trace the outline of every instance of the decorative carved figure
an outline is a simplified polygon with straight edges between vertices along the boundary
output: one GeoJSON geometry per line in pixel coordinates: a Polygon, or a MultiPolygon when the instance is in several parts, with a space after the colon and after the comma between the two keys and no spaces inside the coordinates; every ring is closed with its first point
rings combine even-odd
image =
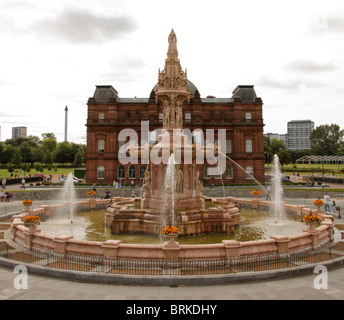
{"type": "Polygon", "coordinates": [[[196,195],[199,196],[203,194],[203,186],[199,179],[199,173],[197,170],[195,177],[195,185],[196,195]]]}
{"type": "Polygon", "coordinates": [[[169,127],[170,123],[170,114],[171,110],[170,105],[168,100],[165,100],[163,103],[163,127],[165,128],[169,127]]]}
{"type": "Polygon", "coordinates": [[[177,100],[176,103],[175,111],[176,113],[176,118],[175,116],[176,122],[176,127],[178,128],[182,128],[183,122],[183,114],[181,104],[179,100],[177,100]]]}
{"type": "Polygon", "coordinates": [[[176,183],[175,192],[178,193],[183,193],[183,172],[180,165],[176,165],[176,170],[175,185],[176,183]]]}
{"type": "Polygon", "coordinates": [[[144,176],[144,182],[143,186],[144,194],[149,194],[151,189],[151,176],[150,167],[151,166],[147,165],[146,170],[144,176]]]}

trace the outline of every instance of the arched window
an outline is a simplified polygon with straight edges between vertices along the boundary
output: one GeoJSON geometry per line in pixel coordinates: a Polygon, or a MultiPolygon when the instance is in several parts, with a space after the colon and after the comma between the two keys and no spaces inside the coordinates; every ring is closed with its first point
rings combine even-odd
{"type": "Polygon", "coordinates": [[[135,179],[135,167],[134,166],[130,166],[129,169],[129,179],[135,179]]]}
{"type": "Polygon", "coordinates": [[[97,178],[100,179],[104,179],[105,177],[105,170],[104,166],[99,166],[97,169],[97,178]]]}
{"type": "Polygon", "coordinates": [[[140,169],[140,179],[144,179],[144,175],[146,170],[146,167],[145,166],[141,166],[140,169]]]}
{"type": "Polygon", "coordinates": [[[118,169],[118,178],[120,179],[124,179],[125,175],[125,170],[123,166],[119,166],[118,169]]]}
{"type": "Polygon", "coordinates": [[[246,179],[253,179],[253,168],[252,166],[248,166],[245,168],[246,172],[246,179]]]}
{"type": "Polygon", "coordinates": [[[233,167],[231,166],[227,166],[226,169],[226,179],[233,179],[233,167]]]}

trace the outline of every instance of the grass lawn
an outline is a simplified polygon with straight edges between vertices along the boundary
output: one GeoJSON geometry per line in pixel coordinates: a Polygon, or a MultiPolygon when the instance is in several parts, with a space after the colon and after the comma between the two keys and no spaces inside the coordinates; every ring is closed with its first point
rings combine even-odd
{"type": "MultiPolygon", "coordinates": [[[[74,168],[58,168],[57,172],[56,173],[54,169],[49,170],[45,168],[43,172],[36,171],[35,169],[31,169],[31,171],[26,175],[31,174],[31,176],[33,176],[38,173],[42,173],[46,175],[56,175],[54,174],[63,175],[68,175],[71,171],[73,175],[74,173],[74,168]]],[[[11,175],[10,174],[7,169],[0,169],[0,177],[5,177],[7,178],[11,175]]],[[[21,176],[25,175],[22,169],[21,172],[17,173],[18,172],[13,172],[13,176],[16,173],[20,175],[21,176]]]]}
{"type": "MultiPolygon", "coordinates": [[[[289,164],[283,166],[283,171],[288,175],[292,174],[295,172],[299,172],[300,170],[300,174],[306,174],[311,175],[313,171],[314,173],[321,174],[322,172],[322,164],[289,164]]],[[[344,172],[340,172],[340,170],[344,170],[344,164],[324,164],[324,169],[326,174],[332,174],[334,171],[334,175],[338,177],[344,177],[344,172]]],[[[273,166],[272,164],[265,164],[265,170],[267,171],[272,170],[273,166]]]]}

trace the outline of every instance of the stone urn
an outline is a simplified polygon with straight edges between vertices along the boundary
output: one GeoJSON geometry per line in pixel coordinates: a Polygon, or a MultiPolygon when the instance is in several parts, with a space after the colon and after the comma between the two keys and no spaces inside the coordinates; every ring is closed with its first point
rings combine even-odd
{"type": "Polygon", "coordinates": [[[307,222],[307,226],[308,225],[310,230],[315,230],[319,225],[317,221],[313,221],[311,222],[307,222]]]}
{"type": "Polygon", "coordinates": [[[174,243],[174,239],[178,237],[179,234],[175,234],[169,233],[171,234],[166,234],[163,236],[169,240],[168,242],[169,244],[173,244],[174,243]]]}
{"type": "Polygon", "coordinates": [[[313,203],[317,208],[316,212],[317,211],[318,212],[322,212],[322,210],[320,209],[324,204],[324,202],[322,200],[318,199],[316,200],[314,200],[313,203]]]}
{"type": "Polygon", "coordinates": [[[35,230],[40,221],[26,221],[25,224],[26,227],[30,230],[35,230]]]}

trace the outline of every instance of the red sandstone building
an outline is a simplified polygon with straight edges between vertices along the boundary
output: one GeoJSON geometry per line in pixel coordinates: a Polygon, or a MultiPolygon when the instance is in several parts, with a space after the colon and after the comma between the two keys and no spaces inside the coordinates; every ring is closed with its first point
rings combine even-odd
{"type": "MultiPolygon", "coordinates": [[[[209,174],[208,167],[214,166],[206,163],[198,165],[198,170],[204,185],[215,184],[245,183],[260,182],[264,182],[264,148],[262,106],[262,99],[256,96],[253,85],[238,85],[229,98],[202,97],[196,87],[191,81],[187,80],[190,97],[189,103],[183,103],[183,127],[193,132],[197,129],[201,129],[206,140],[205,133],[207,129],[214,129],[214,138],[216,144],[218,129],[226,129],[226,154],[228,158],[224,174],[209,174]]],[[[86,171],[86,181],[94,183],[111,183],[115,180],[120,181],[124,184],[130,184],[132,180],[137,185],[142,185],[146,164],[121,164],[118,158],[119,152],[123,152],[123,142],[118,141],[119,132],[124,129],[131,128],[137,131],[139,143],[143,144],[147,141],[141,141],[141,121],[149,121],[149,131],[151,132],[162,127],[163,116],[162,107],[156,100],[155,95],[156,85],[152,90],[148,98],[121,98],[115,88],[110,85],[97,86],[93,96],[88,101],[86,171]]],[[[151,144],[155,144],[156,134],[152,133],[149,139],[151,144]]],[[[194,142],[202,141],[194,137],[194,142]]]]}

